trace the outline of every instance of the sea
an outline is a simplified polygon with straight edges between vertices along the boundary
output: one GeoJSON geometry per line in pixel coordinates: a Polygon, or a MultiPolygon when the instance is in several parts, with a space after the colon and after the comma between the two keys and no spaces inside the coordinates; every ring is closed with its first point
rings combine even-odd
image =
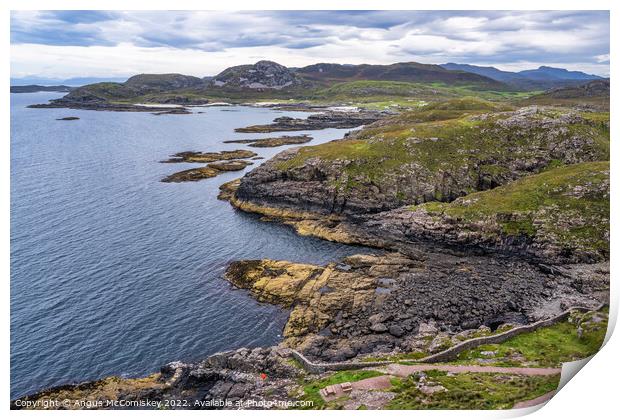
{"type": "MultiPolygon", "coordinates": [[[[227,266],[232,260],[268,258],[322,264],[370,250],[297,235],[289,226],[260,220],[258,216],[241,212],[216,198],[221,184],[239,177],[264,162],[260,160],[243,170],[196,182],[164,183],[159,181],[168,174],[201,165],[159,163],[176,152],[251,149],[266,159],[291,146],[253,149],[241,144],[223,144],[224,140],[270,137],[284,133],[254,134],[234,133],[236,127],[268,123],[279,116],[304,117],[309,114],[246,106],[193,107],[191,115],[154,115],[148,112],[113,112],[64,109],[33,109],[26,106],[59,97],[61,92],[11,94],[10,301],[11,399],[57,385],[92,380],[112,375],[135,377],[157,372],[163,364],[177,360],[196,361],[223,350],[278,344],[289,312],[274,305],[257,303],[246,291],[233,288],[222,276],[227,266]],[[56,120],[68,116],[80,117],[70,122],[56,120]]],[[[308,134],[315,138],[308,146],[340,138],[349,130],[326,129],[285,133],[290,135],[308,134]]]]}

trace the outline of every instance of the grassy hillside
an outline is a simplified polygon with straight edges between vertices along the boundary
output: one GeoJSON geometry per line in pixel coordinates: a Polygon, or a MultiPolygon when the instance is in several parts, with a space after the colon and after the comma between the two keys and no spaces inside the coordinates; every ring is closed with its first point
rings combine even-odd
{"type": "Polygon", "coordinates": [[[125,83],[100,83],[83,86],[65,97],[64,102],[112,102],[127,103],[136,102],[197,103],[209,101],[223,101],[282,100],[317,101],[325,103],[344,102],[365,104],[373,108],[397,107],[413,108],[425,102],[472,95],[494,100],[506,100],[521,99],[532,94],[525,92],[515,92],[502,83],[474,73],[447,70],[440,66],[415,63],[398,63],[387,65],[357,65],[319,64],[297,69],[290,69],[273,62],[261,61],[253,65],[245,65],[228,68],[211,80],[178,74],[142,74],[131,77],[125,83]]]}
{"type": "Polygon", "coordinates": [[[504,236],[524,236],[540,243],[552,243],[565,249],[565,253],[586,252],[608,258],[609,254],[609,162],[587,162],[578,164],[558,167],[535,175],[529,176],[491,190],[471,194],[449,203],[427,203],[413,208],[412,210],[423,210],[432,216],[447,219],[464,234],[468,231],[479,232],[482,226],[486,226],[485,231],[492,233],[496,225],[504,236]]]}
{"type": "Polygon", "coordinates": [[[314,146],[302,147],[296,155],[278,164],[280,169],[286,170],[301,166],[309,159],[316,158],[326,161],[346,160],[351,162],[342,169],[348,176],[346,181],[352,188],[362,177],[372,182],[378,182],[406,165],[416,165],[418,173],[424,170],[432,173],[443,172],[471,174],[489,174],[499,186],[503,177],[511,179],[509,164],[518,160],[542,159],[551,162],[555,157],[546,149],[552,144],[568,141],[574,136],[582,136],[588,139],[581,152],[591,160],[608,160],[609,148],[609,131],[588,119],[567,120],[563,122],[557,116],[566,115],[564,111],[546,110],[518,119],[509,120],[509,116],[499,113],[479,118],[475,115],[492,111],[505,111],[508,107],[473,98],[464,98],[427,106],[377,123],[368,127],[349,139],[314,146]],[[559,132],[551,134],[545,127],[552,122],[556,122],[559,132]]]}

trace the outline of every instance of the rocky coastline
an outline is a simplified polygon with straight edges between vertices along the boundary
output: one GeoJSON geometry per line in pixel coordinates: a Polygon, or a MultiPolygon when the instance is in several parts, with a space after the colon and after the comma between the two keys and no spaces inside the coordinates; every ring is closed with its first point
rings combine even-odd
{"type": "MultiPolygon", "coordinates": [[[[291,352],[299,352],[311,362],[359,362],[373,360],[423,359],[473,337],[481,337],[557,316],[572,307],[600,308],[609,298],[609,123],[596,115],[573,110],[529,107],[514,110],[498,109],[484,102],[454,102],[404,114],[332,112],[310,115],[307,119],[277,118],[272,124],[239,128],[240,133],[363,127],[342,139],[316,146],[288,148],[241,178],[222,185],[218,198],[230,202],[237,210],[260,214],[264,220],[286,223],[302,235],[310,235],[337,242],[375,247],[375,253],[353,255],[325,265],[264,259],[231,261],[224,276],[232,287],[247,290],[256,300],[291,310],[280,345],[268,348],[240,349],[214,355],[198,363],[175,362],[164,366],[159,373],[140,379],[108,378],[100,381],[51,389],[25,398],[33,401],[63,397],[70,399],[154,401],[190,400],[190,408],[239,408],[231,406],[205,407],[205,401],[242,401],[305,400],[309,391],[298,382],[328,379],[328,374],[311,375],[295,362],[291,352]]],[[[181,152],[164,162],[205,163],[209,165],[172,175],[170,181],[199,179],[251,163],[242,159],[257,157],[252,151],[237,150],[215,153],[181,152]]],[[[522,354],[515,355],[508,362],[529,366],[522,354]]]]}
{"type": "Polygon", "coordinates": [[[124,112],[148,112],[152,113],[156,110],[158,114],[166,113],[175,114],[185,114],[192,113],[186,108],[182,108],[175,106],[164,107],[164,106],[155,108],[151,106],[137,105],[126,103],[94,102],[87,102],[60,100],[53,100],[49,103],[43,104],[34,104],[26,106],[29,108],[61,108],[85,110],[105,111],[124,112]]]}

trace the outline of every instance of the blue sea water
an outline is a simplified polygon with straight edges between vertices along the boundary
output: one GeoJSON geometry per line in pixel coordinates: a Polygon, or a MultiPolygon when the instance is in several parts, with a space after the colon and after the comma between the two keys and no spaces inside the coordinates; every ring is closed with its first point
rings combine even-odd
{"type": "MultiPolygon", "coordinates": [[[[246,107],[217,107],[194,109],[202,114],[156,116],[149,113],[109,112],[61,109],[30,109],[25,106],[61,96],[55,93],[11,94],[11,398],[15,398],[54,385],[115,375],[134,376],[156,372],[162,364],[176,360],[197,360],[215,352],[245,346],[269,345],[278,343],[288,312],[274,306],[256,303],[245,291],[233,289],[222,277],[226,264],[235,259],[270,258],[323,264],[364,249],[298,236],[288,226],[260,221],[256,216],[234,210],[229,204],[216,199],[220,184],[243,175],[241,171],[194,183],[169,184],[158,182],[163,176],[198,165],[158,163],[173,153],[189,150],[208,151],[231,150],[245,145],[221,143],[226,139],[264,137],[269,135],[233,133],[236,127],[269,122],[275,117],[307,114],[246,107]],[[81,118],[74,121],[56,121],[67,115],[81,118]]],[[[340,138],[348,130],[330,129],[300,133],[312,134],[314,144],[340,138]]],[[[255,150],[266,159],[288,146],[255,150]]]]}

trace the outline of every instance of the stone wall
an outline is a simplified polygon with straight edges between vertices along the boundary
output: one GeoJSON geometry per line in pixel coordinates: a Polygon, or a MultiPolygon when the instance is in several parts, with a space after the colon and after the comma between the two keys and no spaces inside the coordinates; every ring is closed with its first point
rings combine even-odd
{"type": "MultiPolygon", "coordinates": [[[[420,359],[410,360],[401,360],[398,362],[432,363],[452,361],[462,352],[485,344],[498,344],[520,334],[534,331],[539,328],[550,326],[556,323],[567,319],[572,311],[597,311],[603,308],[606,304],[602,304],[598,308],[576,307],[572,307],[556,316],[527,325],[516,327],[512,329],[498,334],[482,337],[473,338],[462,342],[446,350],[440,352],[420,359]]],[[[296,350],[292,350],[292,357],[300,363],[307,372],[314,373],[322,373],[326,371],[333,371],[357,369],[380,366],[393,363],[393,361],[353,362],[321,363],[315,363],[310,361],[302,354],[296,350]]]]}

